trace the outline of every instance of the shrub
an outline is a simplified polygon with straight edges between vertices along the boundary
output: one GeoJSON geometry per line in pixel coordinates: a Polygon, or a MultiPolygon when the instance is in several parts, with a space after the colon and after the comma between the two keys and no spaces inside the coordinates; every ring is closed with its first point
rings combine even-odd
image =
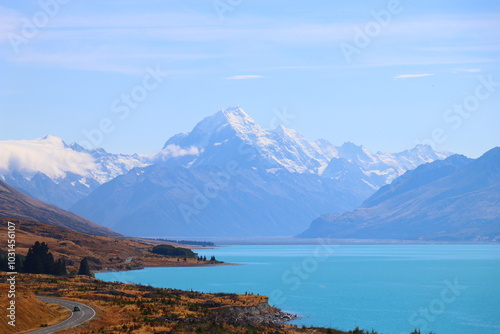
{"type": "Polygon", "coordinates": [[[153,253],[167,256],[176,257],[194,258],[197,256],[196,255],[192,250],[184,248],[176,247],[169,245],[159,245],[153,247],[152,252],[153,253]]]}

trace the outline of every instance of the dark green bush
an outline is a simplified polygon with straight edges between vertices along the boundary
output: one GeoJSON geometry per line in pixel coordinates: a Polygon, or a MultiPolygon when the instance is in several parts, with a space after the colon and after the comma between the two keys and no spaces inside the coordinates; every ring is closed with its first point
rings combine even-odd
{"type": "Polygon", "coordinates": [[[184,248],[176,247],[169,245],[159,245],[153,247],[152,252],[153,253],[168,256],[175,257],[179,257],[194,258],[197,256],[196,255],[192,250],[184,248]]]}

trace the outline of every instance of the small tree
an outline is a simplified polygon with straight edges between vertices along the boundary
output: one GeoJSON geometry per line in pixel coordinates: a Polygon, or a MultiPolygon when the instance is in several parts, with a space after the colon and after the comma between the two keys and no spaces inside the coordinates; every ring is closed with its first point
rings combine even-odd
{"type": "Polygon", "coordinates": [[[67,274],[66,266],[66,262],[65,259],[61,258],[62,259],[57,260],[54,265],[53,274],[56,275],[62,276],[67,274]]]}
{"type": "Polygon", "coordinates": [[[93,275],[90,270],[88,262],[86,257],[85,256],[82,260],[81,259],[78,275],[84,275],[88,276],[93,277],[93,275]]]}
{"type": "Polygon", "coordinates": [[[30,248],[24,262],[24,266],[23,271],[27,273],[42,274],[52,274],[54,266],[54,259],[52,255],[49,251],[48,245],[43,242],[41,243],[36,241],[34,245],[30,248]]]}

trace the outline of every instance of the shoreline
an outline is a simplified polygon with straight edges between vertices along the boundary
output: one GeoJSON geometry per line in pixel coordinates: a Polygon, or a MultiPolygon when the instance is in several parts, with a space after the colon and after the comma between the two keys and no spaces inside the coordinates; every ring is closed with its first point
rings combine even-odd
{"type": "Polygon", "coordinates": [[[163,267],[167,268],[182,267],[184,268],[189,267],[207,267],[230,266],[238,266],[243,264],[226,263],[224,262],[225,263],[199,264],[179,264],[177,265],[169,264],[147,265],[139,267],[129,269],[109,268],[98,270],[92,272],[96,274],[99,273],[122,272],[132,271],[145,269],[148,268],[159,268],[163,267]]]}
{"type": "Polygon", "coordinates": [[[227,246],[236,245],[316,245],[320,244],[337,245],[500,245],[500,241],[483,241],[479,240],[471,241],[450,241],[428,240],[411,240],[389,239],[348,239],[326,238],[300,238],[282,236],[278,237],[164,237],[167,238],[173,238],[182,239],[188,238],[197,241],[209,241],[214,242],[216,246],[198,248],[195,246],[181,245],[193,249],[210,249],[227,246]]]}
{"type": "MultiPolygon", "coordinates": [[[[96,310],[101,315],[79,327],[74,327],[71,333],[98,332],[104,327],[111,332],[124,332],[130,328],[148,333],[207,332],[213,333],[214,328],[220,333],[244,333],[250,326],[260,333],[288,333],[292,334],[309,333],[331,333],[330,329],[317,327],[313,329],[304,330],[293,324],[288,324],[289,321],[299,319],[300,315],[287,312],[269,304],[269,297],[257,294],[215,293],[208,293],[171,288],[160,288],[135,283],[117,282],[110,282],[86,276],[67,277],[39,274],[21,274],[24,286],[38,296],[59,298],[77,303],[84,303],[96,310]],[[122,308],[123,302],[127,304],[126,312],[117,313],[117,307],[122,308]],[[89,291],[93,292],[89,299],[89,291]]],[[[25,303],[23,307],[29,309],[32,305],[25,303]]],[[[333,331],[339,334],[349,334],[342,331],[333,331]]],[[[29,330],[39,329],[38,325],[29,330]]]]}

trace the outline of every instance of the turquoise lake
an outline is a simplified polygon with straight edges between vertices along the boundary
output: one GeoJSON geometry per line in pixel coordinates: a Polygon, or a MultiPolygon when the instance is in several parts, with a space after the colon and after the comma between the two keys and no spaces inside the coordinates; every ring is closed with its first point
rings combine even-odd
{"type": "Polygon", "coordinates": [[[156,268],[116,273],[100,273],[95,276],[103,280],[139,283],[159,287],[210,292],[256,293],[270,296],[270,304],[300,316],[294,323],[300,325],[326,326],[349,331],[355,327],[377,330],[380,334],[409,333],[415,328],[420,328],[423,334],[431,331],[436,334],[485,334],[500,333],[500,246],[490,245],[280,245],[273,246],[265,245],[246,246],[229,246],[199,250],[199,255],[215,255],[218,260],[240,264],[236,266],[156,268]]]}

